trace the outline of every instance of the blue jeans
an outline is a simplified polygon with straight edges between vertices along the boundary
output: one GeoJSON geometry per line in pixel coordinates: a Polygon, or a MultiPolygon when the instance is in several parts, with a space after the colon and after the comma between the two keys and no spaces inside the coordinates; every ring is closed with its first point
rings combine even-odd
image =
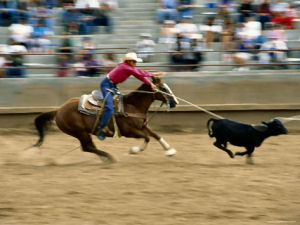
{"type": "Polygon", "coordinates": [[[105,127],[113,114],[114,110],[113,105],[113,93],[110,92],[106,89],[115,89],[117,88],[115,84],[111,83],[109,79],[106,77],[101,81],[100,86],[100,88],[102,92],[103,95],[106,99],[104,107],[104,111],[102,117],[99,128],[100,131],[105,127]]]}

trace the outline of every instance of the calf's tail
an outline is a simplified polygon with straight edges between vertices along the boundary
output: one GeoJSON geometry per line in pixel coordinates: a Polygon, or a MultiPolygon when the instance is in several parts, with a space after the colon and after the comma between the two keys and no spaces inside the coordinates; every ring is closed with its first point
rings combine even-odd
{"type": "Polygon", "coordinates": [[[208,134],[210,137],[214,137],[213,131],[211,129],[211,123],[215,123],[213,122],[217,121],[217,119],[211,118],[207,121],[207,124],[208,134]]]}
{"type": "Polygon", "coordinates": [[[52,111],[44,113],[35,118],[35,126],[38,132],[39,136],[39,138],[37,142],[34,146],[37,147],[41,146],[43,142],[44,138],[44,132],[47,125],[55,118],[57,111],[55,110],[56,111],[52,111]]]}

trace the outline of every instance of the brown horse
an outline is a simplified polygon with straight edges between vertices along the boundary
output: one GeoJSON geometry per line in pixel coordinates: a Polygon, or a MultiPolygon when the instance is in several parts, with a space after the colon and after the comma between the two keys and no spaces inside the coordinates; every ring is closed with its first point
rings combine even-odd
{"type": "MultiPolygon", "coordinates": [[[[153,82],[157,87],[159,91],[153,92],[149,85],[143,84],[135,91],[123,96],[124,111],[127,116],[123,114],[119,115],[116,115],[116,122],[118,126],[120,135],[129,138],[143,138],[144,142],[142,146],[138,147],[132,147],[130,153],[134,154],[145,149],[150,140],[150,136],[156,139],[166,151],[165,153],[168,157],[176,154],[176,150],[170,147],[170,146],[166,141],[147,126],[145,118],[151,104],[156,100],[162,101],[164,103],[169,104],[170,107],[175,107],[178,102],[176,98],[166,84],[162,82],[161,78],[153,77],[153,82]]],[[[92,140],[90,134],[96,135],[97,129],[93,133],[93,129],[96,120],[96,116],[83,114],[78,111],[79,98],[73,98],[65,102],[61,107],[54,111],[47,112],[40,115],[35,119],[35,125],[39,134],[39,139],[35,145],[39,147],[43,143],[44,135],[45,125],[55,119],[57,125],[63,132],[76,138],[80,141],[81,145],[83,151],[97,154],[102,159],[110,162],[114,161],[113,157],[107,152],[97,149],[92,140]]],[[[114,131],[114,126],[112,118],[108,124],[109,130],[114,131]]],[[[106,137],[113,137],[112,132],[106,133],[106,137]]]]}

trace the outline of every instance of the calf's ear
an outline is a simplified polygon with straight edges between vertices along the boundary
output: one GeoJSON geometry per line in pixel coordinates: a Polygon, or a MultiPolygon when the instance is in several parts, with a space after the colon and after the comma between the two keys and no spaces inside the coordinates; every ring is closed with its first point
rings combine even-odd
{"type": "Polygon", "coordinates": [[[262,121],[262,124],[267,125],[269,125],[264,121],[262,121]]]}

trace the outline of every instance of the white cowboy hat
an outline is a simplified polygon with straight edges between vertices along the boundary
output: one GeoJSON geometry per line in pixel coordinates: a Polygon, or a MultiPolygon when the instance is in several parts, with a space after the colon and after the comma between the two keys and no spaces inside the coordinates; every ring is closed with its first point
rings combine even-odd
{"type": "Polygon", "coordinates": [[[122,58],[122,60],[123,62],[127,60],[133,60],[137,62],[143,62],[143,60],[142,59],[137,57],[136,53],[132,52],[130,52],[126,54],[125,57],[122,58]]]}

